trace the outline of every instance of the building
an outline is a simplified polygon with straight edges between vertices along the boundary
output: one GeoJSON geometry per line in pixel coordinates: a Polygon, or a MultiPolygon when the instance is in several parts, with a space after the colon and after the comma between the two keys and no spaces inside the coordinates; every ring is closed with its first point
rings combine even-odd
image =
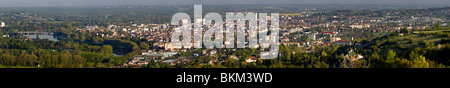
{"type": "Polygon", "coordinates": [[[346,41],[338,40],[340,41],[335,41],[334,44],[341,45],[351,45],[351,41],[346,41]]]}
{"type": "Polygon", "coordinates": [[[145,58],[143,57],[135,57],[126,63],[128,67],[129,66],[140,66],[148,64],[149,61],[145,60],[145,58]]]}
{"type": "Polygon", "coordinates": [[[172,56],[177,54],[177,52],[164,52],[159,54],[163,54],[163,57],[160,59],[164,59],[164,58],[172,56]]]}
{"type": "Polygon", "coordinates": [[[279,42],[282,44],[286,46],[294,45],[295,46],[300,47],[301,45],[301,43],[299,42],[279,42]]]}
{"type": "Polygon", "coordinates": [[[161,61],[164,63],[168,63],[170,65],[174,65],[179,62],[178,60],[174,59],[169,59],[171,60],[167,60],[161,61]]]}
{"type": "Polygon", "coordinates": [[[254,57],[247,57],[246,60],[247,63],[256,62],[257,59],[254,57]]]}
{"type": "Polygon", "coordinates": [[[213,55],[217,54],[217,51],[215,50],[211,50],[210,53],[210,55],[213,55]]]}
{"type": "Polygon", "coordinates": [[[164,43],[165,50],[173,50],[174,49],[171,43],[166,43],[165,45],[164,43]]]}
{"type": "Polygon", "coordinates": [[[331,37],[330,40],[330,42],[340,41],[342,39],[339,37],[331,37]]]}
{"type": "Polygon", "coordinates": [[[333,32],[335,31],[331,32],[322,32],[319,34],[325,35],[329,35],[333,36],[338,34],[338,32],[333,32]]]}
{"type": "Polygon", "coordinates": [[[1,22],[0,27],[6,27],[5,22],[1,22]]]}
{"type": "Polygon", "coordinates": [[[235,55],[231,55],[228,57],[236,61],[239,61],[239,58],[235,55]]]}
{"type": "Polygon", "coordinates": [[[316,40],[316,35],[314,33],[309,36],[309,37],[312,41],[316,40]]]}
{"type": "Polygon", "coordinates": [[[289,29],[289,33],[302,32],[303,30],[303,28],[296,27],[298,28],[294,28],[290,30],[289,29]]]}
{"type": "Polygon", "coordinates": [[[2,37],[9,37],[9,35],[5,34],[7,35],[3,35],[2,37]]]}
{"type": "Polygon", "coordinates": [[[283,42],[288,42],[289,40],[289,38],[285,37],[280,40],[283,42]]]}
{"type": "Polygon", "coordinates": [[[352,29],[356,28],[360,29],[363,28],[369,28],[371,26],[368,24],[364,25],[350,25],[350,26],[352,29]]]}
{"type": "Polygon", "coordinates": [[[97,26],[86,26],[86,30],[94,30],[99,27],[97,26]]]}
{"type": "Polygon", "coordinates": [[[218,61],[217,59],[211,59],[208,63],[212,65],[214,65],[214,63],[218,61]]]}

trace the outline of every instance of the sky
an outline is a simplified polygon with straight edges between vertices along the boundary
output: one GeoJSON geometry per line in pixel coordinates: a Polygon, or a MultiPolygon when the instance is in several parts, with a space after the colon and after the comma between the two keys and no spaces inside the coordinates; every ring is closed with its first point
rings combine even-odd
{"type": "Polygon", "coordinates": [[[205,5],[236,4],[390,4],[415,5],[413,4],[420,5],[434,5],[432,4],[446,5],[450,6],[450,0],[0,0],[0,7],[23,7],[46,6],[104,6],[127,5],[186,5],[201,4],[205,5]]]}

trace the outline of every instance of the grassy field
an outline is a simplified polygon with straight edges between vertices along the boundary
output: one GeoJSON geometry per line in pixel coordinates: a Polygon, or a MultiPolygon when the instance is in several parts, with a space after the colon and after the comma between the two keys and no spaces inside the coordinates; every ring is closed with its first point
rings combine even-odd
{"type": "MultiPolygon", "coordinates": [[[[388,49],[393,50],[396,52],[401,53],[412,50],[416,48],[426,48],[425,43],[431,43],[435,45],[436,46],[440,43],[442,39],[450,39],[450,37],[444,37],[437,34],[444,32],[442,31],[450,31],[450,29],[445,29],[447,30],[440,30],[424,31],[420,32],[418,31],[414,31],[414,32],[410,34],[406,34],[402,36],[393,35],[389,36],[386,36],[376,40],[372,40],[372,42],[379,41],[379,46],[375,46],[381,48],[387,48],[382,50],[384,51],[382,52],[387,52],[388,49]]],[[[377,44],[373,43],[371,44],[363,45],[363,47],[370,47],[375,45],[377,44]]]]}
{"type": "Polygon", "coordinates": [[[450,32],[450,29],[445,29],[447,30],[436,30],[422,31],[416,31],[412,32],[415,34],[424,33],[433,33],[445,31],[446,32],[450,32]]]}
{"type": "Polygon", "coordinates": [[[38,67],[26,66],[4,66],[0,65],[0,68],[36,68],[38,67]]]}

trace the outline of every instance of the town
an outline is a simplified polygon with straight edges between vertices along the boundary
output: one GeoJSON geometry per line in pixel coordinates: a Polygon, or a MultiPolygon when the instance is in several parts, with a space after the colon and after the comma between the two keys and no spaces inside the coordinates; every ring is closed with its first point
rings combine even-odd
{"type": "MultiPolygon", "coordinates": [[[[334,10],[307,8],[295,11],[289,10],[282,6],[258,6],[258,7],[275,8],[279,9],[279,19],[269,21],[267,26],[277,25],[270,23],[278,21],[279,27],[279,35],[272,38],[279,38],[279,53],[274,60],[262,60],[260,53],[266,51],[270,51],[271,48],[252,48],[255,43],[249,42],[251,40],[232,40],[225,36],[225,41],[221,47],[227,47],[227,48],[207,48],[196,45],[200,42],[205,41],[205,34],[202,41],[201,37],[211,26],[201,26],[200,21],[205,20],[194,18],[194,23],[187,26],[194,28],[191,32],[192,43],[180,43],[191,47],[182,46],[172,43],[173,34],[180,25],[169,24],[171,16],[176,13],[182,11],[189,11],[193,12],[193,6],[169,7],[151,7],[154,8],[168,8],[167,13],[163,16],[149,14],[157,18],[147,18],[152,21],[143,21],[138,17],[143,17],[147,8],[130,6],[124,7],[97,7],[93,9],[102,15],[74,14],[66,16],[54,16],[37,12],[1,13],[2,19],[8,19],[3,16],[9,16],[9,18],[20,18],[30,20],[26,22],[16,21],[6,21],[1,23],[2,30],[7,29],[12,29],[9,31],[2,31],[2,38],[20,38],[24,41],[28,41],[38,39],[45,39],[54,40],[49,42],[54,42],[63,43],[56,48],[53,47],[49,50],[69,52],[100,50],[104,48],[112,47],[112,56],[105,56],[107,60],[101,60],[95,61],[90,64],[73,65],[72,67],[81,67],[85,66],[92,67],[143,68],[159,68],[163,67],[184,68],[273,68],[287,67],[298,68],[309,68],[360,67],[364,68],[371,67],[369,60],[373,54],[362,53],[368,51],[363,47],[368,47],[378,38],[396,33],[396,36],[408,35],[408,32],[397,33],[404,29],[408,30],[415,33],[438,28],[447,28],[450,21],[448,17],[449,7],[420,9],[390,10],[377,9],[347,10],[334,10]],[[113,14],[109,12],[101,12],[109,9],[124,10],[128,13],[118,14],[113,14]],[[74,18],[86,19],[86,22],[67,22],[74,18]],[[20,26],[17,24],[26,24],[38,24],[36,25],[31,25],[32,28],[22,28],[30,26],[20,26]],[[121,17],[136,16],[135,20],[121,18],[121,17]],[[42,37],[46,35],[35,36],[42,32],[51,37],[42,37]],[[78,49],[76,46],[80,46],[87,43],[85,48],[78,49]],[[128,46],[115,46],[115,44],[128,44],[128,46]],[[237,48],[240,44],[244,44],[242,48],[237,48]],[[56,25],[47,27],[41,25],[56,25]],[[70,44],[73,42],[80,42],[77,44],[70,44]],[[236,45],[229,48],[229,44],[236,45]],[[199,40],[194,36],[200,36],[199,40]]],[[[265,40],[260,36],[256,36],[258,32],[253,32],[248,30],[253,30],[251,25],[256,25],[250,21],[234,22],[216,22],[216,25],[224,25],[224,29],[233,28],[237,33],[229,36],[244,36],[244,38],[259,38],[265,40]],[[248,31],[238,31],[244,29],[248,31]]],[[[264,13],[265,11],[254,10],[256,11],[243,11],[242,15],[247,15],[250,13],[264,13]]],[[[211,34],[210,38],[214,39],[220,35],[217,34],[211,34]]],[[[272,15],[259,18],[273,19],[272,15]]],[[[88,54],[80,54],[82,58],[87,58],[88,54]]],[[[231,10],[225,10],[216,13],[226,13],[231,10]]],[[[37,62],[31,66],[44,65],[37,62]]],[[[222,7],[204,6],[208,8],[220,8],[222,7]]],[[[205,12],[215,12],[208,9],[204,9],[205,12]]],[[[234,10],[239,11],[239,8],[231,8],[234,10]]],[[[11,46],[4,46],[6,50],[11,46]]],[[[255,46],[267,46],[258,44],[255,46]]],[[[107,53],[102,51],[95,51],[97,52],[107,53]]]]}

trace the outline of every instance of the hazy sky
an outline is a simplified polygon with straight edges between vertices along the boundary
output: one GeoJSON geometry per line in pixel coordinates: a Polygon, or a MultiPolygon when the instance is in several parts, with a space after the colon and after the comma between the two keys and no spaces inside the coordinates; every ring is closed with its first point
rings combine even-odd
{"type": "Polygon", "coordinates": [[[450,0],[0,0],[0,7],[11,7],[34,6],[102,6],[125,5],[179,5],[202,4],[206,5],[211,4],[413,4],[428,5],[432,4],[449,5],[450,7],[450,0]]]}

